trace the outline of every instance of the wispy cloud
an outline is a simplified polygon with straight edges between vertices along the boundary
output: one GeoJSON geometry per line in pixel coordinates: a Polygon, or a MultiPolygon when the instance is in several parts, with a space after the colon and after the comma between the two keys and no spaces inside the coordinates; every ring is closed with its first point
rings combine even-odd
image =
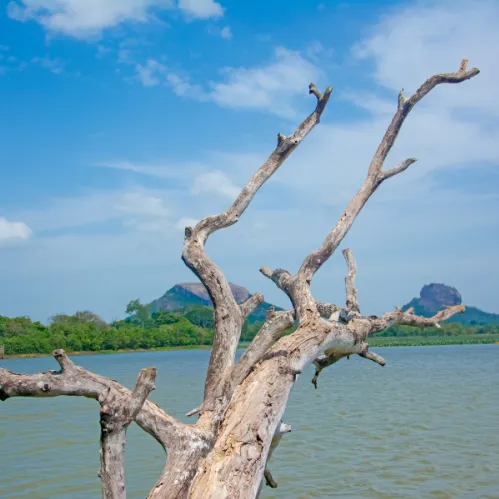
{"type": "Polygon", "coordinates": [[[234,199],[237,197],[241,190],[240,188],[233,184],[226,174],[220,171],[210,171],[212,172],[204,173],[196,178],[190,192],[195,195],[206,194],[213,194],[234,199]]]}
{"type": "Polygon", "coordinates": [[[173,224],[170,211],[166,200],[167,192],[154,192],[141,188],[124,190],[96,191],[79,196],[59,198],[54,198],[34,209],[21,211],[20,216],[41,236],[51,232],[69,231],[84,228],[91,232],[103,224],[111,222],[116,222],[128,229],[138,227],[142,224],[159,222],[173,224]]]}
{"type": "Polygon", "coordinates": [[[222,17],[224,13],[224,10],[221,4],[213,0],[179,0],[178,7],[186,14],[195,18],[205,19],[222,17]]]}
{"type": "Polygon", "coordinates": [[[140,175],[157,177],[165,179],[176,180],[182,183],[188,183],[189,179],[199,174],[207,169],[206,163],[198,163],[194,161],[186,162],[179,164],[165,162],[164,164],[150,164],[136,163],[129,161],[102,161],[94,164],[95,167],[107,168],[115,170],[122,170],[136,173],[140,175]]]}
{"type": "Polygon", "coordinates": [[[41,57],[36,57],[31,60],[32,63],[50,71],[55,74],[62,74],[66,73],[66,68],[68,61],[63,60],[59,58],[41,57]]]}
{"type": "Polygon", "coordinates": [[[232,38],[233,34],[232,35],[232,30],[230,26],[221,27],[213,25],[208,25],[206,29],[207,32],[212,35],[221,37],[222,38],[228,40],[232,38]]]}
{"type": "Polygon", "coordinates": [[[126,193],[117,201],[116,206],[120,212],[127,214],[138,215],[148,217],[156,217],[161,218],[169,216],[169,211],[166,207],[163,199],[158,197],[140,192],[134,192],[130,193],[126,193]]]}
{"type": "Polygon", "coordinates": [[[257,110],[262,111],[286,118],[292,118],[296,116],[295,107],[296,99],[300,96],[306,95],[306,90],[311,81],[320,81],[323,77],[322,73],[319,68],[298,52],[281,47],[276,47],[272,60],[265,65],[253,67],[225,67],[220,71],[221,81],[211,81],[205,86],[191,83],[188,78],[181,76],[156,60],[148,60],[145,64],[136,66],[137,78],[144,86],[155,86],[161,83],[172,88],[176,94],[188,97],[203,102],[213,102],[221,107],[237,109],[257,110]]]}
{"type": "Polygon", "coordinates": [[[16,221],[10,221],[3,217],[0,217],[0,245],[13,241],[26,240],[32,235],[32,230],[24,222],[16,221]]]}
{"type": "Polygon", "coordinates": [[[154,60],[150,59],[144,65],[138,64],[136,67],[137,77],[143,86],[147,87],[159,85],[161,82],[161,76],[166,76],[168,72],[166,66],[154,60]]]}
{"type": "Polygon", "coordinates": [[[353,53],[355,57],[362,60],[369,59],[375,61],[374,77],[377,83],[396,91],[404,88],[410,93],[429,76],[436,73],[457,71],[462,58],[468,58],[471,66],[482,68],[480,76],[471,82],[435,90],[422,104],[426,105],[459,108],[472,108],[487,114],[499,115],[499,101],[496,97],[497,80],[499,79],[499,66],[492,63],[496,58],[496,48],[499,44],[499,33],[497,29],[497,23],[499,19],[499,3],[493,0],[459,1],[444,0],[437,2],[415,2],[394,11],[392,15],[386,17],[378,24],[373,26],[371,34],[355,46],[353,53]]]}
{"type": "Polygon", "coordinates": [[[295,117],[293,101],[297,96],[304,95],[309,83],[321,79],[322,75],[318,68],[299,53],[282,47],[275,48],[274,60],[265,65],[258,67],[225,68],[222,73],[226,81],[210,83],[210,89],[207,93],[207,98],[221,106],[239,109],[258,109],[285,117],[295,117]]]}
{"type": "Polygon", "coordinates": [[[11,0],[7,6],[7,13],[13,19],[23,22],[34,19],[50,32],[59,33],[79,38],[86,38],[100,35],[104,29],[113,27],[125,22],[131,21],[144,23],[154,19],[154,11],[159,10],[171,10],[177,8],[186,16],[190,18],[201,19],[217,18],[223,16],[224,10],[220,4],[213,0],[179,0],[178,5],[169,0],[100,0],[96,1],[82,0],[11,0]]]}

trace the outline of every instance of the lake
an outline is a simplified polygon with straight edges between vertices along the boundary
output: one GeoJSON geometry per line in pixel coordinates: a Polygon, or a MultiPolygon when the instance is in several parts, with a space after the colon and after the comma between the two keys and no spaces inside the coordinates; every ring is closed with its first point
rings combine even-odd
{"type": "MultiPolygon", "coordinates": [[[[318,391],[311,385],[312,367],[301,375],[292,393],[284,421],[294,428],[283,439],[268,466],[279,486],[275,491],[265,486],[263,498],[435,498],[499,498],[499,345],[467,345],[457,346],[380,348],[375,350],[388,361],[385,368],[355,356],[334,365],[321,374],[318,391]]],[[[60,397],[49,399],[10,399],[0,405],[0,498],[5,499],[87,499],[100,497],[99,466],[99,410],[97,402],[82,398],[60,397]]],[[[75,358],[78,364],[90,370],[116,379],[131,388],[141,368],[153,365],[158,368],[157,389],[150,398],[173,416],[186,420],[182,415],[201,403],[203,381],[210,351],[182,351],[86,356],[75,358]]],[[[163,451],[149,435],[133,424],[128,431],[126,459],[128,495],[130,499],[144,498],[155,482],[164,464],[163,451]]],[[[58,368],[53,358],[0,360],[0,366],[16,372],[30,373],[58,368]]]]}

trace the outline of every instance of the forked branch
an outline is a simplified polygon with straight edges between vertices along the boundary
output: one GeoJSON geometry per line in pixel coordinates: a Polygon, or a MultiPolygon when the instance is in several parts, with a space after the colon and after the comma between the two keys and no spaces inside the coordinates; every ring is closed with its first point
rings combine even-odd
{"type": "Polygon", "coordinates": [[[156,375],[156,368],[146,368],[141,371],[138,377],[136,385],[128,401],[124,400],[117,391],[100,396],[101,402],[100,420],[101,428],[101,446],[100,455],[101,467],[99,475],[101,477],[103,494],[104,499],[126,499],[125,472],[125,449],[126,431],[129,425],[139,413],[149,394],[155,387],[154,383],[156,375]]]}
{"type": "Polygon", "coordinates": [[[379,185],[385,180],[406,170],[416,160],[412,158],[406,160],[397,167],[385,172],[382,171],[384,163],[408,114],[416,104],[436,86],[443,83],[459,83],[469,79],[479,74],[479,70],[475,68],[467,70],[467,60],[463,60],[458,72],[434,75],[423,83],[410,98],[406,98],[403,93],[403,89],[400,93],[397,110],[371,162],[366,179],[357,193],[348,205],[334,229],[327,235],[321,247],[310,254],[306,257],[297,275],[304,281],[310,283],[314,275],[329,258],[345,237],[362,208],[379,185]]]}
{"type": "MultiPolygon", "coordinates": [[[[154,387],[156,368],[143,369],[139,375],[134,390],[130,391],[114,380],[93,373],[75,365],[63,350],[56,350],[53,354],[61,369],[57,371],[28,375],[16,374],[4,369],[0,369],[0,400],[4,401],[12,397],[34,397],[81,396],[97,400],[100,405],[101,441],[101,470],[99,474],[102,482],[103,495],[104,499],[125,499],[124,461],[125,433],[129,424],[135,420],[144,431],[150,433],[164,448],[168,456],[168,463],[176,464],[179,459],[186,458],[181,453],[190,445],[202,450],[206,444],[207,436],[195,428],[180,422],[169,416],[155,404],[146,399],[154,387]]],[[[176,486],[173,479],[163,478],[163,483],[173,491],[176,486]]]]}
{"type": "Polygon", "coordinates": [[[319,122],[332,91],[330,87],[321,95],[312,83],[308,89],[317,99],[317,104],[314,110],[298,127],[293,134],[287,137],[279,133],[277,147],[262,166],[256,171],[227,212],[202,219],[194,228],[187,227],[185,233],[184,251],[182,257],[187,266],[194,272],[205,286],[213,302],[215,311],[215,334],[205,387],[203,410],[213,412],[218,401],[222,401],[220,407],[226,406],[227,400],[227,385],[234,362],[235,354],[240,337],[242,324],[246,316],[257,303],[257,295],[250,302],[239,307],[235,301],[228,283],[221,270],[206,254],[204,247],[209,236],[215,231],[229,227],[238,221],[258,191],[298,146],[306,136],[319,122]]]}
{"type": "Polygon", "coordinates": [[[294,313],[291,311],[276,312],[273,308],[268,311],[266,321],[239,360],[235,366],[232,375],[232,381],[235,386],[239,385],[246,377],[254,366],[260,361],[269,349],[294,323],[294,313]]]}

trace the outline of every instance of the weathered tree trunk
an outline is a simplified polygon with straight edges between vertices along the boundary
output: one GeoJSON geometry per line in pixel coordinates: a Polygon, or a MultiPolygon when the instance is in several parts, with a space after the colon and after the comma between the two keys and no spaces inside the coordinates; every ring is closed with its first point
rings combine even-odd
{"type": "Polygon", "coordinates": [[[431,77],[408,99],[400,92],[396,112],[372,160],[365,180],[336,225],[326,237],[321,247],[307,256],[295,276],[283,269],[271,270],[262,266],[261,273],[271,279],[291,300],[293,310],[282,312],[269,311],[266,322],[237,363],[235,356],[245,318],[264,300],[258,292],[242,305],[236,304],[224,274],[205,252],[205,243],[211,234],[237,223],[255,195],[319,121],[333,91],[329,87],[322,95],[312,83],[309,90],[317,99],[316,108],[290,136],[278,135],[277,146],[268,159],[256,172],[227,212],[205,218],[193,228],[186,227],[183,260],[207,288],[214,305],[215,337],[206,379],[202,404],[187,415],[199,414],[197,422],[189,426],[171,417],[146,398],[154,387],[155,369],[142,370],[132,393],[115,381],[91,373],[73,364],[62,350],[53,353],[62,370],[23,376],[0,368],[0,401],[16,396],[41,397],[76,395],[97,399],[101,407],[101,474],[104,499],[125,499],[124,452],[126,428],[133,420],[154,437],[165,450],[167,458],[163,472],[148,499],[252,499],[258,496],[264,481],[274,488],[276,484],[266,465],[271,452],[290,428],[282,420],[291,390],[298,376],[307,365],[314,363],[317,370],[312,381],[316,388],[320,371],[354,353],[384,366],[385,360],[368,349],[368,336],[395,324],[404,324],[423,328],[435,325],[464,310],[462,306],[450,307],[431,318],[417,317],[412,310],[387,313],[381,317],[361,316],[355,284],[356,264],[350,249],[343,252],[348,266],[345,307],[314,301],[310,288],[313,276],[341,244],[363,206],[384,181],[402,172],[415,162],[411,157],[390,170],[383,170],[384,163],[405,119],[415,104],[440,83],[459,83],[478,75],[478,69],[466,70],[467,61],[463,60],[458,73],[441,74],[431,77]],[[294,323],[299,327],[292,334],[284,335],[294,323]]]}

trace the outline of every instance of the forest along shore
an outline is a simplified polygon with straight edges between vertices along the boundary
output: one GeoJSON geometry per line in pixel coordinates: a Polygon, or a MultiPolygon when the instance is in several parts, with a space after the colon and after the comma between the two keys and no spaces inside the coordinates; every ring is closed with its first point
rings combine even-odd
{"type": "MultiPolygon", "coordinates": [[[[434,337],[430,336],[426,337],[422,336],[406,337],[374,337],[370,339],[370,346],[377,347],[437,346],[448,345],[495,344],[499,346],[499,335],[481,334],[483,335],[451,336],[438,336],[434,337]]],[[[70,356],[103,355],[130,353],[150,352],[184,350],[204,350],[211,349],[211,345],[192,345],[190,346],[165,347],[146,349],[141,348],[135,349],[102,350],[92,351],[67,351],[70,356]]],[[[32,358],[47,357],[53,355],[50,353],[27,353],[29,354],[5,355],[3,359],[32,358]]],[[[245,342],[240,344],[241,349],[246,348],[249,343],[245,342]]]]}
{"type": "MultiPolygon", "coordinates": [[[[4,347],[3,358],[24,357],[36,357],[50,355],[57,349],[64,349],[72,355],[83,355],[189,349],[210,349],[213,342],[213,309],[205,306],[192,306],[170,312],[162,311],[151,313],[148,306],[135,300],[127,306],[127,317],[123,320],[119,320],[108,323],[92,312],[86,311],[78,312],[73,315],[57,315],[50,318],[47,325],[32,320],[28,317],[11,318],[0,316],[0,349],[4,347]]],[[[453,322],[445,322],[440,328],[430,327],[423,330],[408,326],[395,325],[382,332],[369,338],[369,344],[373,346],[409,346],[479,344],[499,342],[499,324],[478,324],[470,325],[453,322]]],[[[242,348],[249,344],[263,325],[263,321],[249,318],[244,324],[241,333],[240,344],[242,348]]],[[[290,328],[289,333],[293,332],[295,328],[290,328]]]]}

